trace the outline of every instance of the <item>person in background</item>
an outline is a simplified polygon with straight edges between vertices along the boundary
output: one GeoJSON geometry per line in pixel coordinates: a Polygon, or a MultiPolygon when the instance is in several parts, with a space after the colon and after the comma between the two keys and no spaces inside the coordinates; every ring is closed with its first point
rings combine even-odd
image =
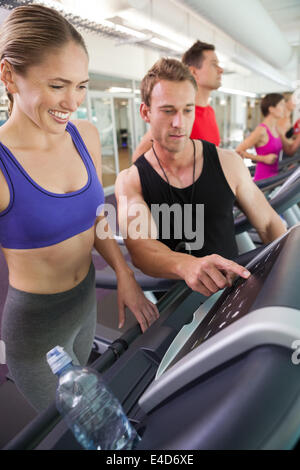
{"type": "Polygon", "coordinates": [[[279,133],[285,135],[287,139],[288,138],[291,138],[293,134],[294,133],[290,131],[293,130],[292,119],[292,114],[296,106],[293,99],[293,95],[291,94],[286,97],[285,106],[286,104],[286,106],[283,118],[279,119],[277,123],[277,128],[279,133]]]}
{"type": "Polygon", "coordinates": [[[290,156],[294,154],[300,145],[300,139],[296,139],[292,144],[282,133],[279,133],[277,125],[279,120],[283,119],[286,109],[285,101],[283,95],[276,93],[272,93],[266,95],[261,102],[261,109],[264,119],[262,123],[258,125],[254,131],[237,147],[236,152],[243,158],[249,158],[255,162],[257,162],[254,179],[256,181],[274,176],[278,174],[278,163],[280,153],[283,149],[286,154],[290,156]],[[249,154],[246,150],[255,147],[257,155],[249,154]]]}
{"type": "Polygon", "coordinates": [[[281,134],[285,135],[286,138],[291,139],[295,139],[300,132],[300,119],[299,119],[293,124],[292,118],[293,118],[292,114],[296,107],[296,104],[294,95],[291,95],[287,98],[286,103],[286,110],[285,117],[278,122],[278,130],[281,134]]]}
{"type": "MultiPolygon", "coordinates": [[[[220,136],[215,114],[214,110],[209,104],[209,99],[212,91],[218,89],[221,85],[223,70],[219,63],[214,45],[202,42],[198,40],[185,53],[182,58],[182,63],[188,66],[197,83],[197,87],[195,114],[195,118],[190,138],[195,139],[202,139],[210,142],[218,146],[220,145],[220,136]]],[[[153,137],[150,129],[144,136],[133,154],[132,161],[135,162],[137,158],[151,148],[151,141],[153,137]]]]}

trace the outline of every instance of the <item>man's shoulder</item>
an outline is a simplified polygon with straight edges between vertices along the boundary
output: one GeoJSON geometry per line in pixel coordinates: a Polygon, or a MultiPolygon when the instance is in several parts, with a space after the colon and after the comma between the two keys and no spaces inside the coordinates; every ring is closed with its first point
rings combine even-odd
{"type": "Polygon", "coordinates": [[[136,179],[137,175],[138,177],[138,172],[136,167],[134,164],[129,167],[123,170],[117,175],[116,184],[118,183],[119,184],[125,181],[130,181],[136,179]]]}
{"type": "Polygon", "coordinates": [[[128,168],[121,171],[118,175],[116,179],[115,186],[116,193],[126,194],[137,191],[140,192],[140,181],[138,172],[137,167],[133,164],[128,168]]]}
{"type": "Polygon", "coordinates": [[[143,162],[144,158],[145,160],[145,155],[150,151],[145,151],[145,152],[141,154],[137,157],[133,163],[133,165],[137,165],[136,164],[138,165],[143,162]]]}
{"type": "Polygon", "coordinates": [[[195,108],[197,114],[200,114],[211,115],[215,116],[215,112],[212,106],[208,105],[203,107],[201,106],[196,105],[195,108]]]}
{"type": "Polygon", "coordinates": [[[225,166],[235,173],[238,172],[238,173],[242,171],[247,169],[247,168],[243,160],[238,153],[233,150],[220,148],[221,147],[216,147],[219,158],[221,164],[225,166]]]}
{"type": "Polygon", "coordinates": [[[220,163],[225,177],[234,194],[237,195],[238,188],[243,186],[247,187],[249,183],[253,183],[250,174],[250,173],[242,158],[233,150],[217,148],[220,163]]]}
{"type": "Polygon", "coordinates": [[[230,157],[234,159],[238,159],[241,160],[241,157],[234,151],[236,150],[230,149],[221,148],[217,146],[216,147],[216,148],[220,158],[228,158],[230,157]]]}

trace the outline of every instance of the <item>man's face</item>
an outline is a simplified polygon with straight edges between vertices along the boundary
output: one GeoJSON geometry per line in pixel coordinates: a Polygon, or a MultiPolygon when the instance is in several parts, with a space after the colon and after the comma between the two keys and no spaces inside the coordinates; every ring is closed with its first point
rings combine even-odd
{"type": "Polygon", "coordinates": [[[144,120],[150,123],[152,133],[154,140],[160,144],[162,148],[172,153],[177,153],[182,151],[188,141],[193,125],[195,117],[195,104],[196,90],[190,81],[176,82],[162,80],[154,86],[152,91],[150,108],[143,103],[141,109],[141,113],[144,120]]]}
{"type": "Polygon", "coordinates": [[[192,66],[190,68],[196,80],[198,87],[206,88],[210,90],[214,90],[218,89],[221,85],[223,70],[220,66],[218,58],[215,52],[210,50],[208,51],[203,51],[203,59],[201,67],[199,68],[192,66]]]}

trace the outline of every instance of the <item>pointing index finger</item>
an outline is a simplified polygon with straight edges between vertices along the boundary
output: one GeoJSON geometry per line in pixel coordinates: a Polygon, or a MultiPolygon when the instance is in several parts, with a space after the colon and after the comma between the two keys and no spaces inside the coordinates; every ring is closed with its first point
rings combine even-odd
{"type": "Polygon", "coordinates": [[[241,277],[246,279],[250,277],[251,273],[244,267],[238,264],[233,261],[222,259],[222,261],[219,266],[219,268],[224,269],[222,270],[230,271],[235,273],[241,277]]]}

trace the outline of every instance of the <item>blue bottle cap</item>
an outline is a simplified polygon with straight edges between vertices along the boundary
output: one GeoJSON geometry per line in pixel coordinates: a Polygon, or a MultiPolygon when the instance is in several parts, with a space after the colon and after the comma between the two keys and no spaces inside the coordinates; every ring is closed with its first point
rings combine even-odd
{"type": "Polygon", "coordinates": [[[56,346],[56,347],[49,351],[46,356],[47,360],[48,363],[53,373],[55,374],[59,372],[67,365],[71,363],[72,363],[72,359],[69,354],[65,352],[63,347],[59,346],[56,346]]]}

